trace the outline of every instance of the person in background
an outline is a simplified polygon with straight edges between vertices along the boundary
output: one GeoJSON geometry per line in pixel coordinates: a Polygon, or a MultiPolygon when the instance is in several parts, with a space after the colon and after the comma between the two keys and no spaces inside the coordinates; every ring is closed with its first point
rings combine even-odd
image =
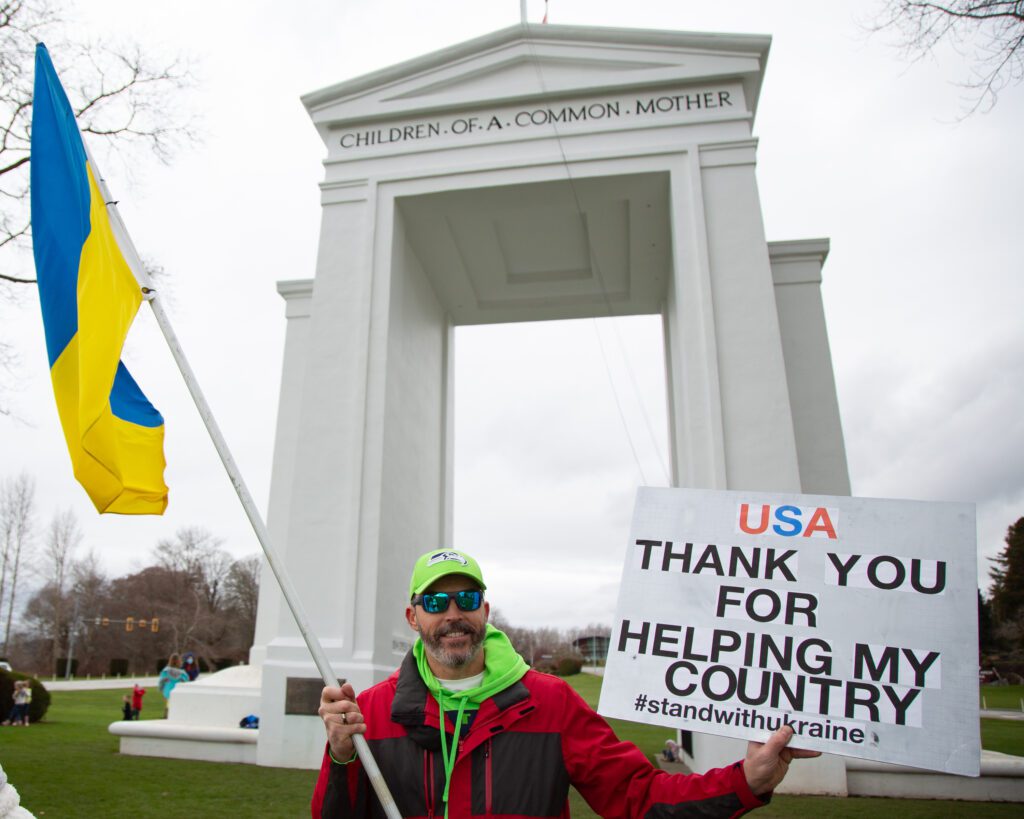
{"type": "Polygon", "coordinates": [[[31,689],[29,680],[16,680],[14,684],[12,709],[7,720],[2,723],[4,725],[27,726],[29,722],[29,709],[31,702],[31,689]]]}
{"type": "Polygon", "coordinates": [[[186,672],[190,681],[195,681],[199,675],[200,671],[197,659],[191,651],[183,655],[183,668],[186,672]]]}
{"type": "Polygon", "coordinates": [[[158,678],[158,686],[165,701],[165,710],[164,717],[168,717],[169,705],[169,699],[174,688],[179,682],[185,682],[189,681],[188,675],[182,668],[181,656],[177,653],[172,653],[169,658],[167,665],[162,669],[158,678]]]}
{"type": "Polygon", "coordinates": [[[665,747],[662,752],[662,756],[665,761],[672,762],[676,762],[680,761],[679,752],[679,746],[672,738],[665,741],[665,747]]]}
{"type": "Polygon", "coordinates": [[[23,680],[21,696],[22,712],[22,720],[21,725],[27,727],[29,724],[29,712],[32,699],[31,683],[30,680],[23,680]]]}
{"type": "Polygon", "coordinates": [[[122,699],[123,703],[123,720],[132,720],[132,714],[131,699],[130,695],[124,695],[122,699]]]}
{"type": "Polygon", "coordinates": [[[131,719],[135,720],[139,720],[142,706],[142,700],[147,690],[135,682],[131,694],[131,719]]]}

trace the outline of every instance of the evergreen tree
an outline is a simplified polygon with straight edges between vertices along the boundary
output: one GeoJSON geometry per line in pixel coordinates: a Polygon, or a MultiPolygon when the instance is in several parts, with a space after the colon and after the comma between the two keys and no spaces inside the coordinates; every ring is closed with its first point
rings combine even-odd
{"type": "Polygon", "coordinates": [[[1005,540],[1006,545],[999,555],[991,559],[996,565],[989,570],[993,581],[990,590],[992,616],[996,625],[1011,624],[1024,617],[1024,516],[1008,528],[1005,540]]]}
{"type": "Polygon", "coordinates": [[[992,615],[992,606],[990,602],[984,598],[979,587],[978,594],[978,620],[979,642],[979,651],[984,654],[994,649],[995,642],[995,636],[994,625],[992,615]]]}

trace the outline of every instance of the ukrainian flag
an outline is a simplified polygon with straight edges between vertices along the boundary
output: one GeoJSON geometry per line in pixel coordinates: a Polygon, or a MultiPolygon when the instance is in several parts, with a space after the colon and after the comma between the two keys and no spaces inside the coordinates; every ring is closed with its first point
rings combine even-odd
{"type": "Polygon", "coordinates": [[[33,246],[52,383],[74,473],[100,513],[162,514],[167,504],[167,488],[164,482],[163,420],[120,361],[124,341],[142,300],[142,291],[120,248],[72,111],[44,44],[36,49],[31,151],[31,209],[33,246]]]}

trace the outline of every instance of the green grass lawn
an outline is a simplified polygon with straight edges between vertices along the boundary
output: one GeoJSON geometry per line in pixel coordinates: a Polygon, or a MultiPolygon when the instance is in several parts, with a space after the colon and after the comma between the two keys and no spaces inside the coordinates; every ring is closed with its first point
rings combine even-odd
{"type": "MultiPolygon", "coordinates": [[[[288,817],[309,816],[308,804],[317,773],[252,766],[124,756],[118,754],[118,739],[108,732],[107,725],[120,717],[122,690],[52,692],[52,703],[44,721],[27,727],[0,727],[0,761],[22,797],[22,804],[38,817],[103,817],[107,819],[144,819],[148,817],[288,817]]],[[[160,718],[163,713],[163,701],[157,689],[148,689],[141,715],[143,719],[160,718]]]]}
{"type": "Polygon", "coordinates": [[[980,694],[979,705],[983,700],[988,709],[1022,711],[1021,702],[1024,697],[1024,685],[1016,685],[1000,686],[986,685],[980,687],[980,694]]]}
{"type": "Polygon", "coordinates": [[[981,719],[981,726],[982,748],[989,750],[1019,756],[1024,756],[1024,722],[1000,719],[981,719]]]}
{"type": "MultiPolygon", "coordinates": [[[[108,724],[120,716],[122,690],[102,691],[52,692],[53,702],[45,720],[28,728],[0,728],[0,762],[21,794],[24,806],[39,817],[94,817],[136,819],[175,817],[306,817],[316,772],[239,765],[125,756],[118,754],[118,740],[107,731],[108,724]]],[[[771,805],[757,812],[759,817],[900,817],[1019,817],[1021,805],[852,798],[846,799],[777,796],[771,805]]],[[[1024,722],[982,720],[984,747],[1024,755],[1024,722]]],[[[619,736],[636,744],[654,759],[668,734],[664,728],[628,722],[612,721],[619,736]]],[[[600,690],[600,678],[578,675],[568,679],[587,701],[596,705],[600,690]]],[[[142,713],[144,720],[162,717],[163,703],[156,689],[149,689],[142,713]]],[[[596,816],[575,792],[571,794],[573,816],[580,819],[596,816]]]]}

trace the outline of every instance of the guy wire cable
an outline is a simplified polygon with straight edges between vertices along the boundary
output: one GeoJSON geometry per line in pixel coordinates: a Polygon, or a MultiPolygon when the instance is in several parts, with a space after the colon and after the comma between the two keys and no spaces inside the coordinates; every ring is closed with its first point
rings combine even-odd
{"type": "MultiPolygon", "coordinates": [[[[671,486],[671,477],[665,463],[637,384],[634,372],[620,334],[618,326],[614,320],[619,317],[614,310],[597,255],[591,241],[587,220],[558,127],[552,120],[551,127],[576,209],[586,232],[587,247],[590,252],[591,265],[605,306],[607,317],[612,319],[611,324],[645,426],[667,486],[671,486]]],[[[596,316],[592,321],[602,359],[619,416],[643,484],[647,484],[646,475],[639,457],[637,447],[627,421],[622,403],[611,370],[596,316]]],[[[549,90],[544,80],[539,57],[527,30],[526,44],[531,54],[541,92],[546,95],[549,90]]],[[[528,30],[532,26],[525,24],[528,30]]]]}

